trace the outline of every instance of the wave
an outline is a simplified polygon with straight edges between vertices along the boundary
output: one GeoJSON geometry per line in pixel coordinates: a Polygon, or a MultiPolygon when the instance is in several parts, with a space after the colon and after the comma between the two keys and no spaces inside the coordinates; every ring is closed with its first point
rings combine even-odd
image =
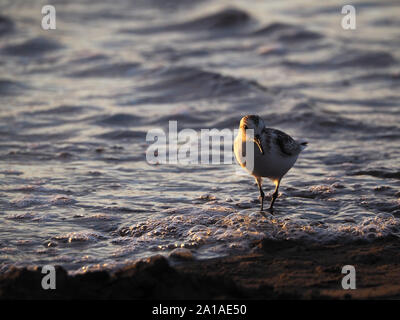
{"type": "MultiPolygon", "coordinates": [[[[359,241],[367,241],[400,235],[400,220],[387,213],[382,213],[377,216],[364,218],[360,221],[340,224],[333,224],[318,222],[310,222],[271,216],[272,215],[262,216],[259,212],[238,211],[234,208],[213,204],[205,208],[184,207],[164,210],[165,218],[152,219],[130,226],[123,227],[115,232],[115,236],[122,237],[130,237],[136,248],[154,246],[163,251],[168,251],[178,247],[193,249],[196,255],[201,257],[203,247],[216,254],[222,254],[233,251],[249,251],[253,242],[263,239],[267,239],[283,241],[292,240],[308,242],[327,243],[337,242],[344,243],[359,241]]],[[[124,244],[129,247],[129,242],[124,244]]]]}
{"type": "Polygon", "coordinates": [[[373,23],[373,25],[380,27],[400,27],[400,22],[398,19],[394,19],[389,17],[384,17],[386,18],[376,19],[373,23]]]}
{"type": "Polygon", "coordinates": [[[51,40],[47,38],[37,37],[38,38],[31,39],[18,44],[8,45],[2,48],[2,52],[8,55],[25,56],[37,56],[46,54],[63,48],[62,44],[55,40],[51,40]]]}
{"type": "Polygon", "coordinates": [[[30,89],[30,87],[26,85],[19,82],[7,79],[0,79],[0,94],[3,95],[15,95],[21,93],[21,91],[25,90],[30,89]]]}
{"type": "Polygon", "coordinates": [[[121,32],[126,33],[147,34],[147,33],[176,32],[199,31],[208,31],[217,32],[234,33],[248,25],[254,19],[246,12],[236,8],[227,8],[220,11],[187,21],[180,23],[149,28],[135,29],[122,29],[121,32]]]}
{"type": "Polygon", "coordinates": [[[395,171],[384,168],[379,168],[381,169],[374,169],[360,170],[353,172],[348,173],[348,175],[354,176],[363,175],[367,175],[379,178],[392,179],[400,179],[400,171],[395,171]]]}
{"type": "Polygon", "coordinates": [[[142,118],[142,117],[135,115],[129,114],[119,113],[109,116],[107,116],[104,118],[95,122],[96,124],[104,126],[104,125],[111,126],[135,126],[142,118]]]}
{"type": "Polygon", "coordinates": [[[128,77],[134,75],[137,71],[140,65],[139,63],[114,63],[110,64],[103,64],[85,69],[77,71],[67,74],[67,76],[72,77],[82,78],[91,77],[128,77]]]}
{"type": "Polygon", "coordinates": [[[46,205],[63,206],[74,204],[77,202],[75,199],[68,197],[64,195],[55,195],[51,197],[37,196],[31,195],[28,195],[21,197],[10,202],[11,205],[18,208],[26,208],[30,207],[46,205]]]}
{"type": "Polygon", "coordinates": [[[10,33],[14,30],[14,24],[12,20],[6,17],[2,16],[0,16],[0,36],[6,35],[10,33]]]}
{"type": "Polygon", "coordinates": [[[76,243],[80,243],[82,244],[92,242],[96,242],[100,240],[104,240],[105,238],[106,237],[101,234],[96,232],[90,231],[81,231],[77,232],[72,232],[55,236],[51,238],[51,239],[60,243],[67,243],[71,244],[76,243]]]}
{"type": "Polygon", "coordinates": [[[288,44],[292,44],[298,42],[303,42],[322,39],[323,35],[317,32],[305,29],[299,26],[294,25],[285,23],[276,22],[268,25],[250,33],[250,36],[264,37],[268,37],[272,38],[276,41],[285,42],[288,44]]]}
{"type": "Polygon", "coordinates": [[[286,23],[276,22],[272,23],[271,23],[266,26],[256,30],[251,33],[252,35],[263,36],[268,36],[283,32],[288,30],[295,31],[299,28],[298,27],[294,25],[286,23]]]}
{"type": "Polygon", "coordinates": [[[146,133],[142,131],[121,130],[120,130],[116,130],[108,132],[98,135],[95,135],[96,138],[111,140],[116,140],[137,139],[143,139],[146,135],[146,133]]]}
{"type": "Polygon", "coordinates": [[[80,106],[72,105],[59,105],[59,106],[47,109],[40,109],[33,111],[28,112],[24,112],[24,115],[34,116],[37,115],[47,115],[51,116],[64,115],[72,115],[76,114],[83,113],[89,109],[95,109],[95,107],[91,106],[84,105],[80,106]]]}
{"type": "Polygon", "coordinates": [[[367,51],[353,50],[355,51],[341,52],[330,57],[322,61],[308,62],[301,62],[289,60],[290,61],[284,61],[283,64],[291,68],[308,69],[312,70],[325,69],[329,69],[334,70],[338,68],[379,68],[388,67],[393,65],[397,62],[393,55],[388,52],[384,51],[367,51]]]}
{"type": "Polygon", "coordinates": [[[192,67],[172,67],[154,71],[154,77],[157,78],[157,82],[153,84],[142,87],[141,90],[155,92],[156,96],[147,101],[162,102],[174,102],[196,100],[200,100],[206,98],[216,98],[226,96],[241,96],[248,95],[253,92],[261,93],[267,90],[255,81],[237,78],[219,73],[208,71],[192,67]]]}
{"type": "Polygon", "coordinates": [[[14,214],[7,216],[7,219],[21,221],[39,221],[41,220],[39,216],[38,215],[31,212],[26,212],[24,213],[14,214]]]}
{"type": "Polygon", "coordinates": [[[177,29],[186,30],[207,30],[230,29],[236,27],[242,27],[250,22],[252,18],[247,12],[234,8],[227,8],[215,13],[180,24],[175,25],[173,28],[177,29]]]}
{"type": "Polygon", "coordinates": [[[363,75],[354,77],[348,80],[351,80],[349,81],[363,82],[367,82],[386,81],[390,82],[393,84],[397,84],[397,86],[400,82],[400,73],[390,72],[385,73],[379,72],[375,72],[377,73],[370,73],[363,75]]]}
{"type": "Polygon", "coordinates": [[[273,120],[273,122],[278,124],[287,123],[292,126],[295,125],[301,127],[307,132],[313,131],[318,132],[336,132],[353,131],[367,131],[372,129],[376,130],[380,128],[372,124],[368,125],[358,120],[347,118],[335,112],[325,110],[312,101],[307,102],[301,102],[294,105],[288,113],[283,114],[272,114],[268,115],[268,118],[273,120]]]}
{"type": "Polygon", "coordinates": [[[305,30],[296,30],[296,31],[285,33],[281,35],[278,39],[283,42],[292,43],[300,41],[302,42],[310,40],[317,40],[323,38],[323,36],[319,33],[313,31],[305,30]]]}
{"type": "Polygon", "coordinates": [[[85,64],[98,61],[101,60],[107,60],[108,58],[108,56],[104,54],[90,54],[84,57],[71,60],[70,62],[74,64],[85,64]]]}

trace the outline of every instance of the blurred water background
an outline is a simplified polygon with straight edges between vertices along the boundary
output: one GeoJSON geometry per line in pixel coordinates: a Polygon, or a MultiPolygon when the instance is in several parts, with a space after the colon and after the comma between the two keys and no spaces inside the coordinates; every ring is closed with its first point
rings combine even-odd
{"type": "MultiPolygon", "coordinates": [[[[341,26],[342,1],[246,1],[242,0],[196,1],[173,0],[51,1],[56,8],[57,30],[41,29],[41,8],[47,1],[1,0],[0,9],[0,272],[13,265],[58,264],[73,272],[116,267],[136,259],[159,253],[167,255],[176,248],[187,248],[196,260],[248,251],[253,241],[266,237],[279,240],[290,239],[316,242],[348,242],[400,236],[400,197],[400,105],[400,5],[398,1],[352,1],[357,13],[356,30],[344,30],[341,26]],[[178,120],[178,129],[235,129],[244,114],[260,114],[268,125],[309,141],[309,146],[283,181],[274,216],[262,216],[259,211],[257,187],[250,176],[236,174],[236,164],[150,165],[146,162],[146,133],[155,127],[168,131],[168,120],[178,120]]],[[[274,186],[266,180],[265,191],[271,195],[274,186]]]]}

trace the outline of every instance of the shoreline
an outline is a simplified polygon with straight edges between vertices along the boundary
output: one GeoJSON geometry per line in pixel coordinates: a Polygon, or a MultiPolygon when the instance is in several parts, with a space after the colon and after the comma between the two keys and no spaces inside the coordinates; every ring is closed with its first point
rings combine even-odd
{"type": "Polygon", "coordinates": [[[223,276],[227,277],[246,290],[252,299],[400,299],[400,239],[390,237],[372,242],[359,241],[354,243],[344,244],[306,244],[295,241],[279,241],[263,240],[256,244],[258,251],[251,254],[208,260],[200,264],[193,262],[177,268],[181,270],[188,269],[187,273],[202,275],[223,276]],[[344,265],[354,265],[356,272],[356,290],[344,290],[340,284],[345,274],[340,273],[344,265]]]}
{"type": "Polygon", "coordinates": [[[251,253],[199,261],[186,261],[172,267],[167,259],[159,255],[133,263],[112,273],[105,271],[93,271],[77,275],[70,275],[61,267],[56,267],[56,282],[57,286],[55,290],[42,290],[41,281],[44,275],[39,267],[29,268],[14,268],[0,275],[0,299],[144,299],[148,300],[157,299],[266,299],[270,300],[281,299],[400,299],[400,240],[392,237],[371,242],[359,242],[348,244],[309,244],[293,241],[278,241],[264,240],[254,243],[255,250],[251,253]],[[356,290],[343,290],[340,282],[344,276],[341,272],[343,265],[353,265],[356,270],[356,290]]]}

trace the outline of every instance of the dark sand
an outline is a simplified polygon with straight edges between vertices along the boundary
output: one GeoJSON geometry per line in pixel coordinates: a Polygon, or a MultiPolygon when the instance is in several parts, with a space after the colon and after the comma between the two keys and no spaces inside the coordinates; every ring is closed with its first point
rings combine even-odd
{"type": "Polygon", "coordinates": [[[105,271],[91,272],[81,275],[69,276],[63,268],[57,268],[57,290],[41,290],[41,269],[14,269],[0,276],[0,299],[7,299],[185,299],[400,299],[400,244],[398,239],[387,239],[368,243],[362,243],[322,245],[308,245],[297,242],[277,242],[266,240],[254,244],[257,249],[251,254],[201,261],[190,261],[171,267],[166,259],[160,256],[155,256],[126,267],[112,274],[105,271]],[[341,285],[341,268],[347,264],[355,265],[357,275],[357,290],[342,290],[341,285]]]}

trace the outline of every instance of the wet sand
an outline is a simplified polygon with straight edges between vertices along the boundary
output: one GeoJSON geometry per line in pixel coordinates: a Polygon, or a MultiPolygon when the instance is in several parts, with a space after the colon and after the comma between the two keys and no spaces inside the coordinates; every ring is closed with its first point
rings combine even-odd
{"type": "Polygon", "coordinates": [[[258,299],[350,299],[396,299],[400,298],[400,255],[398,239],[388,239],[371,243],[361,242],[346,245],[342,244],[322,245],[315,244],[307,245],[297,242],[277,242],[266,240],[258,243],[259,251],[248,255],[230,257],[206,261],[200,264],[194,263],[180,268],[181,271],[189,269],[191,274],[214,276],[220,277],[225,276],[231,279],[239,286],[245,289],[251,298],[258,299]],[[342,279],[345,275],[340,273],[344,265],[353,265],[356,270],[356,290],[343,290],[341,286],[342,279]]]}
{"type": "Polygon", "coordinates": [[[254,251],[246,255],[232,256],[201,261],[190,261],[171,266],[167,259],[158,255],[132,264],[111,274],[106,271],[94,271],[72,276],[59,266],[57,270],[57,290],[41,290],[41,268],[16,268],[0,276],[0,299],[272,299],[400,299],[400,245],[397,238],[376,241],[371,243],[363,242],[348,244],[334,244],[330,245],[308,244],[297,242],[264,240],[254,244],[254,251]],[[342,276],[341,268],[348,263],[356,267],[356,290],[342,290],[341,285],[342,276]]]}

